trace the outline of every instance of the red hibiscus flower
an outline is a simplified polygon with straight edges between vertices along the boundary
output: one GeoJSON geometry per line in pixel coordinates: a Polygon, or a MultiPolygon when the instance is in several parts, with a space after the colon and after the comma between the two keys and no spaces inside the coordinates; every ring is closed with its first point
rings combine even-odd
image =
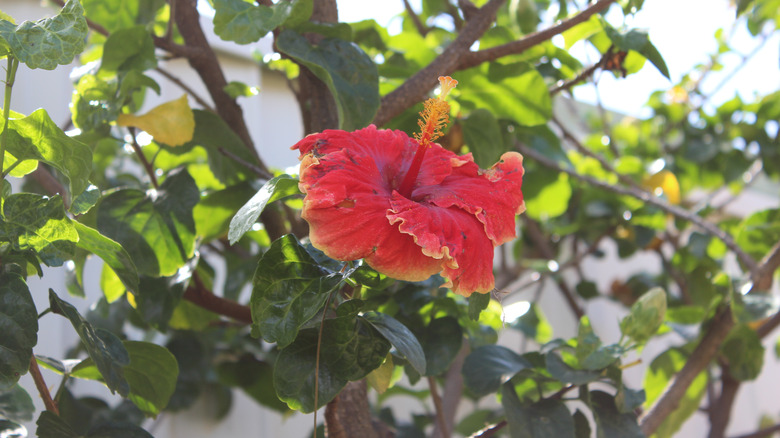
{"type": "Polygon", "coordinates": [[[448,78],[440,78],[443,87],[439,98],[427,100],[420,123],[421,131],[414,140],[401,131],[378,129],[372,125],[357,131],[328,130],[308,136],[294,146],[301,154],[300,189],[305,195],[302,216],[310,224],[310,239],[313,245],[332,258],[345,261],[363,258],[372,268],[393,278],[410,281],[421,281],[438,272],[444,277],[454,292],[466,296],[474,292],[488,292],[494,288],[493,263],[494,247],[516,237],[515,216],[525,210],[521,188],[523,172],[521,155],[515,152],[505,153],[497,164],[487,170],[480,170],[470,154],[458,156],[435,143],[448,119],[449,105],[442,99],[457,82],[448,78]]]}

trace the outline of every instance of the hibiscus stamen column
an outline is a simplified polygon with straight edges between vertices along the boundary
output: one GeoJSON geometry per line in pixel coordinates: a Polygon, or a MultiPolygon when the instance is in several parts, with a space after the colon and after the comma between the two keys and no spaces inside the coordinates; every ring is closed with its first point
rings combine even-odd
{"type": "Polygon", "coordinates": [[[420,114],[421,118],[418,122],[421,132],[414,135],[418,143],[418,147],[413,160],[403,180],[397,191],[404,197],[410,198],[412,190],[421,166],[426,151],[431,143],[443,135],[442,130],[449,121],[449,114],[450,108],[448,103],[444,100],[450,90],[457,85],[457,81],[448,76],[443,76],[438,78],[441,85],[441,89],[437,98],[428,99],[424,104],[424,109],[420,114]]]}

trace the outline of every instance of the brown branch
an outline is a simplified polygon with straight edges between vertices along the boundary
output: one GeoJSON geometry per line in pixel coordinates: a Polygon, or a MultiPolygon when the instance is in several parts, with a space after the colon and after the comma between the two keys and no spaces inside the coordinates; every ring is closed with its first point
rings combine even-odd
{"type": "Polygon", "coordinates": [[[57,404],[52,398],[49,390],[44,380],[34,355],[32,355],[30,362],[29,369],[31,376],[40,395],[43,400],[45,408],[56,415],[59,415],[59,410],[57,404]]]}
{"type": "Polygon", "coordinates": [[[185,83],[167,71],[159,67],[155,68],[155,70],[164,77],[178,86],[188,94],[193,97],[198,104],[205,109],[213,113],[216,113],[216,110],[197,93],[190,87],[185,83]]]}
{"type": "Polygon", "coordinates": [[[325,414],[326,424],[326,436],[330,438],[351,438],[355,437],[366,438],[379,438],[379,434],[372,424],[367,395],[367,386],[365,380],[354,382],[349,382],[334,400],[328,403],[325,414]]]}
{"type": "Polygon", "coordinates": [[[558,85],[549,91],[550,95],[553,96],[558,93],[562,91],[569,91],[570,88],[579,83],[585,80],[595,73],[596,70],[601,67],[602,61],[601,61],[583,70],[575,77],[567,81],[563,81],[558,85]]]}
{"type": "Polygon", "coordinates": [[[780,424],[776,424],[776,425],[761,429],[755,432],[741,435],[732,438],[762,438],[769,437],[776,433],[780,431],[780,424]]]}
{"type": "Polygon", "coordinates": [[[197,274],[193,274],[193,282],[184,293],[183,298],[203,308],[218,314],[229,317],[237,321],[249,324],[253,323],[249,307],[213,294],[210,290],[208,290],[202,282],[197,274]]]}
{"type": "Polygon", "coordinates": [[[710,427],[708,438],[724,438],[726,428],[730,421],[732,406],[741,384],[741,382],[733,377],[730,373],[728,365],[722,365],[721,388],[720,394],[714,402],[710,406],[708,412],[710,427]]]}
{"type": "MultiPolygon", "coordinates": [[[[465,360],[471,350],[468,340],[464,338],[461,348],[444,376],[444,385],[442,399],[442,409],[443,415],[446,421],[447,430],[453,430],[457,409],[462,399],[464,385],[463,380],[462,368],[465,360]]],[[[443,435],[438,431],[438,424],[433,431],[432,438],[442,438],[443,435]]]]}
{"type": "Polygon", "coordinates": [[[446,419],[445,420],[441,397],[438,391],[436,380],[433,376],[428,376],[427,379],[431,394],[434,403],[436,418],[436,429],[438,429],[439,435],[443,438],[449,438],[450,434],[446,419]]]}
{"type": "Polygon", "coordinates": [[[406,11],[412,20],[420,35],[424,37],[429,31],[429,29],[422,22],[419,17],[412,8],[408,0],[403,0],[404,6],[406,11]]]}
{"type": "Polygon", "coordinates": [[[518,54],[559,34],[585,21],[593,15],[607,9],[616,0],[598,0],[573,17],[562,21],[555,25],[543,30],[529,34],[519,40],[475,52],[464,53],[461,57],[456,70],[466,69],[509,55],[518,54]]]}
{"type": "Polygon", "coordinates": [[[143,153],[137,141],[136,136],[136,132],[135,128],[131,127],[127,129],[129,129],[130,133],[132,139],[131,146],[135,153],[138,157],[146,172],[149,177],[152,184],[155,189],[158,189],[159,187],[154,168],[143,153]]]}
{"type": "Polygon", "coordinates": [[[257,165],[264,169],[268,170],[257,153],[245,122],[242,109],[224,90],[227,82],[216,55],[208,42],[200,24],[200,17],[196,7],[196,0],[171,0],[175,3],[176,13],[174,19],[187,47],[193,51],[187,57],[190,66],[196,71],[206,87],[213,101],[220,116],[240,138],[257,160],[257,165]]]}
{"type": "Polygon", "coordinates": [[[488,29],[495,19],[496,13],[505,0],[491,0],[481,8],[467,23],[457,37],[434,61],[405,81],[402,85],[382,99],[380,107],[374,119],[374,124],[381,126],[385,124],[405,110],[421,100],[425,94],[435,87],[439,76],[448,75],[457,70],[462,56],[469,51],[469,47],[488,29]]]}
{"type": "Polygon", "coordinates": [[[499,431],[503,428],[507,426],[507,421],[505,420],[500,421],[500,422],[482,429],[469,437],[472,438],[488,438],[493,436],[499,431]]]}
{"type": "Polygon", "coordinates": [[[525,145],[520,144],[516,145],[520,152],[544,166],[564,173],[591,186],[623,195],[627,195],[639,199],[677,217],[691,222],[722,241],[737,257],[746,267],[753,277],[757,277],[759,267],[756,261],[740,247],[736,243],[733,237],[722,229],[685,209],[671,204],[645,191],[634,188],[610,184],[585,175],[581,175],[572,169],[560,167],[557,163],[525,145]]]}

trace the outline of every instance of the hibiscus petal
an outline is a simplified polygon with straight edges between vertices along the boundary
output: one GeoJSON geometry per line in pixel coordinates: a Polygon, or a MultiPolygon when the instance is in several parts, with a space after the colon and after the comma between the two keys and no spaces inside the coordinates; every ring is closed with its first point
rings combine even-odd
{"type": "Polygon", "coordinates": [[[397,224],[401,232],[414,237],[415,243],[422,248],[422,253],[439,261],[443,276],[448,279],[454,292],[466,296],[474,292],[488,292],[494,288],[493,261],[494,246],[485,233],[483,224],[472,214],[456,207],[444,208],[430,204],[414,202],[405,198],[396,192],[391,199],[392,208],[387,217],[391,224],[397,224]]]}
{"type": "Polygon", "coordinates": [[[421,187],[414,191],[412,197],[416,200],[431,203],[444,208],[457,207],[474,215],[484,226],[484,231],[496,246],[516,238],[515,216],[525,210],[521,189],[523,176],[522,155],[515,152],[508,152],[502,155],[501,160],[490,169],[481,174],[469,154],[453,158],[453,172],[439,184],[421,187]]]}

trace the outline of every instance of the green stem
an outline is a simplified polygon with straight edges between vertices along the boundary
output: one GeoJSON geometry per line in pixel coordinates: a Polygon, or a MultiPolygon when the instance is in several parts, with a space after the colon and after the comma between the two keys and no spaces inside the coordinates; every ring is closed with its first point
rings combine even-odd
{"type": "Polygon", "coordinates": [[[5,84],[5,88],[3,110],[3,122],[4,124],[2,134],[0,138],[0,173],[4,170],[4,158],[7,142],[10,113],[11,91],[14,83],[15,77],[19,62],[14,56],[8,55],[8,61],[7,74],[5,84]]]}

